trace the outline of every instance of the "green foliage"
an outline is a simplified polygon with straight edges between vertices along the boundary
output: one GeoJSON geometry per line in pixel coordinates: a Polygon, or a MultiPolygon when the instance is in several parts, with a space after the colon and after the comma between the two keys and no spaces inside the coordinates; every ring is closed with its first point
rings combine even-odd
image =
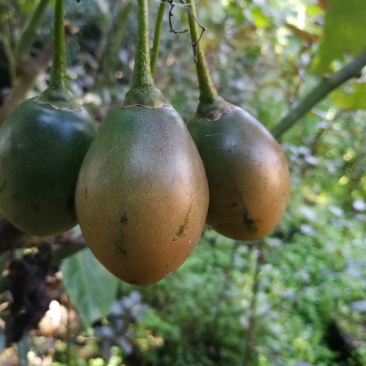
{"type": "Polygon", "coordinates": [[[331,95],[332,102],[339,108],[345,110],[366,110],[366,82],[359,82],[355,81],[346,88],[339,89],[334,91],[331,95]]]}
{"type": "Polygon", "coordinates": [[[119,280],[111,274],[103,267],[99,263],[92,254],[88,248],[68,258],[63,261],[61,269],[63,281],[67,294],[69,295],[79,311],[85,322],[89,327],[95,321],[108,314],[108,312],[115,298],[119,280]]]}
{"type": "Polygon", "coordinates": [[[366,31],[364,21],[366,17],[366,3],[362,0],[350,0],[346,1],[340,0],[329,0],[330,5],[325,17],[324,34],[324,38],[320,45],[319,54],[319,59],[318,72],[322,74],[329,71],[331,63],[335,60],[343,60],[345,54],[356,55],[365,49],[366,41],[366,31]]]}

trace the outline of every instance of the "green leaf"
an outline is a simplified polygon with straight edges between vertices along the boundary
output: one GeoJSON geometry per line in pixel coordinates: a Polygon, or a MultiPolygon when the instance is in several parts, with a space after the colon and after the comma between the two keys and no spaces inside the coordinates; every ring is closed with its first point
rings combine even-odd
{"type": "Polygon", "coordinates": [[[357,110],[361,109],[366,110],[366,83],[355,82],[351,87],[346,90],[339,89],[334,91],[330,96],[334,104],[338,107],[345,110],[357,110]]]}
{"type": "Polygon", "coordinates": [[[366,14],[366,0],[330,0],[330,5],[326,13],[323,39],[320,45],[316,68],[318,73],[323,74],[329,70],[331,63],[335,60],[342,60],[345,54],[357,55],[363,51],[366,45],[366,28],[365,24],[366,14]]]}
{"type": "Polygon", "coordinates": [[[66,291],[79,311],[86,324],[90,326],[95,321],[107,315],[116,296],[116,292],[119,280],[104,268],[97,260],[89,249],[85,249],[68,258],[63,261],[61,268],[64,286],[66,291]]]}
{"type": "Polygon", "coordinates": [[[5,334],[3,330],[0,330],[0,355],[3,351],[5,346],[5,334]]]}
{"type": "Polygon", "coordinates": [[[254,22],[257,28],[258,27],[266,27],[270,25],[270,18],[264,14],[262,8],[258,7],[253,7],[251,10],[254,22]]]}

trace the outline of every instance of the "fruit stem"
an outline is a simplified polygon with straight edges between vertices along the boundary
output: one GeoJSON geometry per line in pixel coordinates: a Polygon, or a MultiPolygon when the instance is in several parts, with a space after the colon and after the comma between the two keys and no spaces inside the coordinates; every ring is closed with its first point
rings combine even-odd
{"type": "Polygon", "coordinates": [[[49,86],[35,101],[42,104],[49,104],[58,109],[71,109],[80,110],[81,106],[74,100],[74,97],[70,89],[67,77],[66,68],[66,53],[65,46],[64,23],[64,0],[56,0],[55,8],[54,31],[54,38],[53,61],[50,78],[49,86]]]}
{"type": "Polygon", "coordinates": [[[136,50],[135,63],[132,84],[132,88],[146,88],[153,87],[154,83],[150,67],[150,58],[149,35],[148,1],[149,0],[138,0],[138,26],[137,39],[136,50]]]}
{"type": "Polygon", "coordinates": [[[51,72],[49,88],[55,90],[60,91],[69,91],[69,85],[67,80],[66,67],[66,54],[65,47],[64,24],[64,0],[56,0],[55,8],[54,31],[54,47],[52,71],[51,72]]]}
{"type": "Polygon", "coordinates": [[[157,63],[160,47],[161,36],[163,23],[164,13],[165,13],[166,5],[164,2],[161,2],[159,8],[156,21],[154,37],[154,41],[151,54],[151,71],[152,75],[154,75],[157,63]]]}
{"type": "Polygon", "coordinates": [[[156,87],[152,76],[150,60],[149,33],[149,21],[148,0],[138,0],[138,25],[136,49],[135,63],[131,88],[126,95],[123,107],[126,108],[138,105],[153,109],[157,109],[164,105],[168,105],[161,92],[156,87]]]}
{"type": "Polygon", "coordinates": [[[199,86],[200,94],[200,99],[201,103],[212,103],[219,98],[216,88],[214,86],[209,69],[208,69],[205,58],[200,42],[200,38],[199,33],[197,27],[197,17],[196,8],[194,0],[186,0],[187,5],[194,16],[194,17],[189,13],[189,25],[191,37],[192,45],[195,54],[196,62],[196,68],[199,86]]]}

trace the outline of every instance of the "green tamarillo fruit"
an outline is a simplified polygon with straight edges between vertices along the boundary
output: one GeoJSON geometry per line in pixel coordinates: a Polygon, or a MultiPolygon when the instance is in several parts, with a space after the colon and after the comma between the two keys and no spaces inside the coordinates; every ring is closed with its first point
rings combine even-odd
{"type": "MultiPolygon", "coordinates": [[[[198,35],[196,17],[190,16],[189,21],[192,41],[197,62],[196,66],[200,92],[200,101],[196,114],[188,124],[188,128],[198,148],[205,167],[209,186],[209,196],[210,200],[207,218],[207,223],[216,231],[230,238],[240,240],[258,240],[270,233],[280,221],[287,207],[290,189],[290,179],[287,161],[279,145],[270,133],[262,124],[246,111],[227,102],[219,96],[213,84],[199,41],[202,35],[198,35]]],[[[192,14],[196,15],[195,5],[194,1],[186,0],[192,14]]]]}
{"type": "Polygon", "coordinates": [[[57,0],[55,11],[55,40],[54,59],[49,88],[38,97],[27,100],[15,109],[6,119],[0,129],[0,208],[5,217],[14,225],[25,232],[35,235],[44,236],[55,235],[71,228],[77,224],[75,197],[76,182],[81,164],[90,145],[96,134],[96,127],[86,110],[75,101],[68,87],[66,76],[63,19],[63,0],[57,0]]]}
{"type": "Polygon", "coordinates": [[[148,10],[147,0],[138,0],[138,29],[136,59],[131,90],[127,93],[124,103],[111,111],[87,154],[80,171],[76,194],[76,204],[78,217],[83,234],[90,248],[98,260],[112,273],[124,281],[132,284],[144,286],[157,282],[178,268],[190,254],[200,237],[205,222],[208,206],[208,187],[204,167],[196,147],[182,119],[163,97],[160,91],[155,87],[150,70],[148,10]]]}

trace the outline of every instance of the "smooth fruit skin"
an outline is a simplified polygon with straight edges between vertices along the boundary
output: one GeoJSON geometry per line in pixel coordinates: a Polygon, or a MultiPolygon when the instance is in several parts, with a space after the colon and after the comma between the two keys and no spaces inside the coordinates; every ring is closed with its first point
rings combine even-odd
{"type": "Polygon", "coordinates": [[[39,236],[55,235],[71,228],[77,224],[76,212],[74,199],[77,177],[81,164],[90,145],[96,134],[96,128],[89,115],[83,107],[80,111],[70,109],[62,110],[56,109],[48,104],[38,104],[34,98],[26,101],[18,107],[6,120],[0,129],[0,209],[8,220],[14,225],[25,232],[39,236]]]}
{"type": "Polygon", "coordinates": [[[127,108],[117,108],[110,113],[90,149],[81,168],[77,187],[76,198],[77,213],[83,234],[89,246],[96,257],[108,270],[121,279],[132,284],[141,285],[150,285],[160,280],[178,268],[191,252],[199,239],[205,222],[208,206],[208,186],[203,164],[196,147],[182,119],[174,109],[165,105],[155,110],[141,106],[127,108]]]}
{"type": "Polygon", "coordinates": [[[238,240],[257,240],[270,233],[281,219],[287,206],[290,188],[290,180],[288,167],[286,159],[279,145],[265,127],[252,116],[241,108],[233,106],[229,113],[223,113],[218,120],[212,121],[205,119],[194,119],[188,124],[188,128],[197,146],[205,166],[209,186],[210,202],[207,219],[207,223],[216,231],[230,238],[238,240]]]}

